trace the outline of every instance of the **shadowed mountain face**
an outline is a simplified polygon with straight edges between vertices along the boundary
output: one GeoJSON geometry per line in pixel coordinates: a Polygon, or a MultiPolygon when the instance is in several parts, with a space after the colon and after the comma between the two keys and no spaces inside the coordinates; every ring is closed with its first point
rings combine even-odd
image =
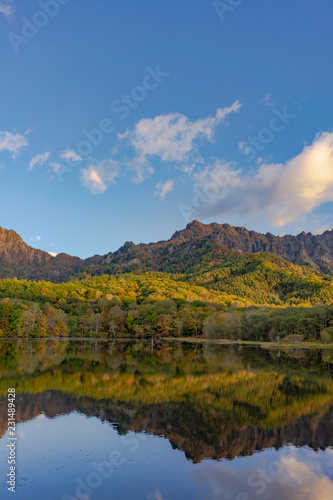
{"type": "Polygon", "coordinates": [[[59,254],[53,258],[49,253],[33,248],[25,243],[19,235],[14,231],[4,229],[0,227],[0,278],[12,278],[38,280],[48,280],[57,283],[64,281],[79,271],[85,265],[95,262],[94,258],[84,261],[77,257],[73,257],[63,253],[59,254]]]}
{"type": "Polygon", "coordinates": [[[46,252],[35,249],[24,243],[17,233],[0,228],[0,278],[22,278],[36,280],[48,280],[59,283],[83,271],[85,275],[112,274],[131,271],[138,273],[148,271],[160,271],[176,273],[192,272],[205,266],[219,266],[228,258],[260,252],[270,253],[302,266],[311,266],[324,273],[333,274],[333,231],[327,231],[321,235],[315,235],[303,233],[296,236],[287,235],[282,237],[275,236],[270,233],[264,235],[241,227],[232,227],[227,224],[221,225],[214,223],[205,225],[193,220],[184,230],[176,232],[169,241],[138,245],[128,242],[117,251],[103,256],[95,256],[85,260],[62,253],[53,258],[46,252]]]}
{"type": "Polygon", "coordinates": [[[260,349],[201,345],[188,345],[161,343],[155,345],[144,342],[60,342],[56,341],[34,342],[3,342],[0,346],[0,438],[7,430],[6,392],[8,387],[15,387],[17,392],[16,406],[18,423],[32,420],[42,413],[51,419],[77,411],[88,417],[95,417],[111,424],[122,434],[129,431],[146,432],[167,438],[174,448],[184,451],[187,458],[197,463],[206,458],[217,459],[251,455],[256,451],[292,443],[296,446],[308,446],[315,449],[333,446],[333,360],[331,352],[298,350],[301,356],[295,356],[295,352],[265,351],[260,349]]]}

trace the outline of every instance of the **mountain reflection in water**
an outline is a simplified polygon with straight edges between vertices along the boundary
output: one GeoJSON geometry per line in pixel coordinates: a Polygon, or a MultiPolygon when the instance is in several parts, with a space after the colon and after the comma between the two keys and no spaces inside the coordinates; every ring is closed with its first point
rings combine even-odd
{"type": "MultiPolygon", "coordinates": [[[[53,473],[47,483],[55,481],[55,472],[67,461],[69,451],[65,445],[60,446],[61,437],[68,434],[66,443],[81,429],[70,450],[78,460],[71,460],[72,486],[69,477],[52,498],[75,498],[75,482],[82,468],[83,453],[80,445],[86,438],[86,433],[100,433],[100,444],[86,443],[88,456],[103,448],[106,439],[103,433],[112,433],[112,440],[141,436],[139,455],[128,457],[129,463],[141,464],[143,449],[150,457],[149,446],[155,446],[156,461],[149,466],[153,469],[162,457],[164,473],[170,482],[184,466],[188,477],[179,492],[181,498],[223,498],[234,498],[240,500],[258,497],[262,478],[256,478],[257,470],[265,470],[272,456],[272,463],[287,464],[283,469],[310,477],[304,471],[314,460],[321,473],[312,480],[321,487],[310,498],[327,499],[332,497],[332,475],[324,473],[332,464],[333,428],[333,350],[271,350],[233,345],[167,343],[90,341],[0,341],[0,457],[4,456],[7,421],[6,395],[8,387],[15,387],[17,394],[17,414],[18,430],[23,429],[18,448],[22,447],[22,456],[18,455],[20,478],[19,495],[28,500],[25,480],[36,499],[42,492],[43,479],[37,474],[32,481],[29,474],[28,457],[24,458],[24,441],[45,427],[44,446],[36,439],[42,456],[47,439],[52,449],[58,444],[59,465],[53,456],[43,457],[53,473]],[[103,426],[97,431],[97,422],[109,424],[107,432],[103,426]],[[164,442],[169,442],[174,452],[165,451],[164,442]],[[221,484],[221,464],[227,475],[221,484]],[[195,464],[199,468],[196,473],[190,469],[195,464]],[[242,480],[245,484],[239,489],[242,480]]],[[[133,494],[123,485],[113,498],[148,498],[157,499],[176,498],[176,491],[163,496],[158,487],[150,493],[144,486],[153,473],[147,470],[145,479],[141,474],[142,494],[136,489],[133,494]]],[[[273,488],[278,478],[274,468],[266,473],[265,488],[260,497],[283,498],[281,491],[273,488]]],[[[286,498],[299,498],[301,484],[283,477],[282,471],[278,476],[286,498]]],[[[115,474],[112,480],[105,481],[89,498],[107,499],[110,484],[115,485],[115,474]]],[[[116,478],[131,474],[125,466],[116,478]]],[[[5,478],[1,475],[5,493],[6,498],[5,478]]]]}

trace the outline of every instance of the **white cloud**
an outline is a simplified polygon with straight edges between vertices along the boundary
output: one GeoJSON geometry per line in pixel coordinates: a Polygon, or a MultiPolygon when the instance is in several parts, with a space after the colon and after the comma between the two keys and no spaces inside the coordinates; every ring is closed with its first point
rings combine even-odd
{"type": "Polygon", "coordinates": [[[53,257],[55,257],[59,254],[52,252],[48,252],[50,256],[51,255],[53,257]]]}
{"type": "Polygon", "coordinates": [[[82,157],[74,151],[70,150],[62,150],[59,156],[60,159],[65,160],[70,160],[73,162],[75,162],[82,161],[82,157]]]}
{"type": "Polygon", "coordinates": [[[220,196],[226,187],[235,187],[239,185],[239,176],[241,173],[241,169],[233,169],[231,164],[217,159],[212,166],[206,166],[204,169],[193,175],[195,182],[194,187],[203,191],[204,195],[210,199],[214,199],[220,196]]]}
{"type": "Polygon", "coordinates": [[[251,148],[246,142],[242,141],[238,143],[239,148],[241,152],[242,152],[246,155],[250,154],[251,152],[251,148]]]}
{"type": "Polygon", "coordinates": [[[155,499],[158,500],[163,500],[163,497],[159,490],[156,490],[155,495],[155,499]]]}
{"type": "Polygon", "coordinates": [[[53,172],[57,173],[60,172],[60,171],[62,167],[59,163],[55,162],[52,162],[49,164],[53,171],[53,172]]]}
{"type": "Polygon", "coordinates": [[[201,487],[205,487],[205,499],[214,500],[218,497],[221,491],[230,491],[230,498],[242,498],[247,499],[258,498],[274,500],[289,499],[316,500],[331,500],[333,493],[333,483],[328,472],[333,462],[327,452],[315,452],[310,449],[307,453],[304,448],[298,451],[290,447],[288,451],[271,452],[265,451],[257,456],[242,457],[232,461],[222,461],[218,463],[211,461],[205,461],[196,466],[196,471],[191,473],[190,477],[201,487]],[[326,466],[322,465],[320,458],[325,459],[326,466]],[[288,453],[292,452],[287,456],[283,456],[283,453],[288,453]]]}
{"type": "Polygon", "coordinates": [[[50,158],[50,152],[44,152],[46,153],[36,155],[36,156],[32,158],[29,164],[28,171],[32,171],[35,165],[37,164],[41,166],[42,165],[50,158]]]}
{"type": "Polygon", "coordinates": [[[81,181],[84,187],[88,189],[94,194],[100,194],[104,192],[110,184],[115,182],[115,178],[119,175],[119,163],[112,160],[106,160],[96,165],[97,166],[91,165],[86,169],[81,169],[81,181]]]}
{"type": "Polygon", "coordinates": [[[34,237],[30,237],[29,240],[34,242],[41,241],[41,237],[40,236],[36,236],[34,237]]]}
{"type": "Polygon", "coordinates": [[[266,105],[264,106],[274,107],[275,105],[275,104],[271,99],[271,93],[269,93],[259,101],[259,103],[263,103],[266,105]]]}
{"type": "Polygon", "coordinates": [[[36,128],[35,126],[31,126],[33,127],[29,127],[24,133],[24,135],[28,135],[35,132],[36,128]]]}
{"type": "Polygon", "coordinates": [[[7,131],[0,131],[0,152],[5,151],[9,151],[12,157],[15,158],[20,155],[20,150],[28,146],[28,141],[26,137],[26,133],[23,135],[16,133],[11,133],[7,131]]]}
{"type": "Polygon", "coordinates": [[[205,169],[195,177],[195,187],[203,192],[208,191],[207,184],[213,179],[212,189],[213,197],[206,193],[206,198],[210,201],[205,209],[205,216],[246,216],[250,214],[264,215],[272,225],[282,227],[313,211],[325,202],[333,201],[333,133],[323,133],[316,136],[312,145],[305,147],[302,153],[283,164],[262,164],[255,176],[249,176],[227,164],[222,164],[205,169]]]}
{"type": "Polygon", "coordinates": [[[15,9],[15,8],[12,4],[12,0],[2,0],[4,1],[0,1],[0,14],[2,14],[9,19],[10,18],[13,16],[15,9]]]}
{"type": "Polygon", "coordinates": [[[156,188],[156,190],[154,194],[156,196],[160,196],[161,200],[163,200],[166,195],[167,194],[173,191],[174,186],[174,182],[173,180],[169,180],[164,183],[161,182],[157,183],[156,188]]]}
{"type": "Polygon", "coordinates": [[[138,182],[143,180],[145,173],[151,174],[153,170],[149,163],[148,158],[155,156],[166,162],[178,162],[182,163],[189,160],[191,154],[197,152],[198,144],[203,140],[213,142],[216,127],[232,113],[238,112],[242,105],[237,100],[233,105],[227,108],[217,110],[216,115],[194,121],[190,121],[185,115],[178,113],[172,113],[165,115],[159,115],[152,119],[146,118],[139,121],[135,126],[133,131],[128,131],[123,134],[119,134],[120,139],[128,139],[130,143],[135,149],[136,155],[133,166],[137,172],[138,182]]]}
{"type": "Polygon", "coordinates": [[[321,235],[325,232],[327,231],[331,231],[333,227],[333,226],[332,222],[331,224],[327,224],[318,228],[315,229],[311,232],[316,235],[321,235]]]}
{"type": "Polygon", "coordinates": [[[154,172],[154,168],[150,165],[148,161],[146,160],[135,158],[133,162],[126,165],[132,170],[134,170],[135,174],[131,181],[137,184],[141,183],[145,178],[146,177],[153,174],[154,172]]]}

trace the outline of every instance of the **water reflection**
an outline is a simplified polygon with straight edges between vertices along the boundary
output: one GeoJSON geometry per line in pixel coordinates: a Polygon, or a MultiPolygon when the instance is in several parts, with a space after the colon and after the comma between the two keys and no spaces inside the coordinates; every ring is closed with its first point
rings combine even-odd
{"type": "MultiPolygon", "coordinates": [[[[235,346],[200,345],[160,343],[156,345],[140,342],[29,341],[8,342],[2,341],[0,347],[0,451],[5,463],[7,418],[4,397],[8,387],[15,387],[18,394],[19,449],[20,481],[17,498],[85,498],[76,495],[77,479],[84,481],[100,463],[110,463],[110,453],[115,453],[111,473],[97,488],[84,484],[91,491],[86,498],[156,498],[229,498],[243,500],[250,498],[304,498],[327,499],[332,497],[332,486],[333,406],[332,351],[273,351],[235,346]],[[116,488],[116,494],[110,497],[110,487],[116,488]]],[[[2,472],[0,478],[5,487],[2,472]]]]}

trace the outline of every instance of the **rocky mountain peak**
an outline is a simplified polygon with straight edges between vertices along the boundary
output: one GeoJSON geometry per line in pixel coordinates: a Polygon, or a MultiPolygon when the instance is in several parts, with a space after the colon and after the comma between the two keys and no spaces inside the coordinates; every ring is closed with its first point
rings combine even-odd
{"type": "Polygon", "coordinates": [[[185,273],[208,260],[215,266],[219,266],[225,252],[235,252],[246,255],[259,252],[267,252],[299,265],[310,266],[327,274],[333,274],[333,231],[325,231],[321,236],[303,232],[296,236],[289,235],[276,236],[271,233],[261,234],[243,227],[233,227],[226,223],[222,225],[217,223],[205,224],[195,220],[186,225],[185,229],[175,232],[170,240],[138,245],[128,241],[118,250],[103,256],[95,256],[85,260],[62,253],[54,257],[47,253],[33,248],[26,244],[15,231],[0,228],[0,278],[22,278],[36,280],[44,279],[56,282],[61,282],[82,271],[88,275],[108,273],[113,274],[130,271],[138,273],[149,271],[180,272],[185,273]]]}

